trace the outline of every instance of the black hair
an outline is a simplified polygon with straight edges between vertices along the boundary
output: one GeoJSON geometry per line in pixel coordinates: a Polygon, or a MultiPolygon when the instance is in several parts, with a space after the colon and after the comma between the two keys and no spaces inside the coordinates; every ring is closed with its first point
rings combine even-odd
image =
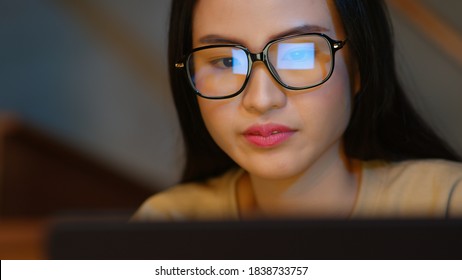
{"type": "MultiPolygon", "coordinates": [[[[439,158],[456,161],[462,160],[423,120],[416,112],[407,98],[399,82],[395,68],[392,29],[385,3],[381,0],[334,0],[347,35],[349,47],[359,68],[361,80],[361,90],[355,95],[352,115],[344,136],[345,153],[350,157],[365,160],[399,161],[409,159],[439,158]]],[[[202,119],[195,94],[190,87],[185,73],[173,66],[192,50],[192,17],[196,0],[172,0],[169,36],[169,63],[170,83],[185,142],[186,164],[181,182],[202,180],[220,174],[237,164],[217,146],[208,132],[202,119]]]]}

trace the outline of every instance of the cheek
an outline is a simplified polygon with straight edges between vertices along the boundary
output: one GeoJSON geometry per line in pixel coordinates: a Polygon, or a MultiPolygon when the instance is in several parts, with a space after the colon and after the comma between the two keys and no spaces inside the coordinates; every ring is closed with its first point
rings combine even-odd
{"type": "Polygon", "coordinates": [[[201,98],[198,98],[198,102],[200,111],[204,122],[208,131],[212,137],[219,146],[222,146],[226,139],[229,139],[229,135],[232,133],[232,129],[235,118],[235,114],[236,110],[231,102],[226,100],[209,100],[201,98]]]}
{"type": "Polygon", "coordinates": [[[352,101],[350,82],[348,72],[344,64],[339,63],[334,73],[329,80],[318,89],[296,97],[305,100],[297,102],[298,111],[301,116],[305,123],[304,126],[313,133],[315,138],[337,138],[341,137],[349,122],[351,114],[351,99],[352,101]]]}
{"type": "Polygon", "coordinates": [[[325,112],[330,112],[326,116],[326,126],[329,125],[333,128],[333,132],[335,135],[342,136],[350,120],[351,114],[351,96],[349,84],[345,84],[344,86],[333,88],[331,93],[327,99],[326,104],[325,112]]]}
{"type": "Polygon", "coordinates": [[[335,70],[332,76],[329,81],[328,87],[329,93],[326,98],[326,106],[330,107],[330,111],[333,116],[339,119],[339,121],[347,125],[351,116],[351,105],[353,96],[352,91],[352,83],[351,79],[350,70],[341,56],[339,58],[335,66],[335,70]]]}

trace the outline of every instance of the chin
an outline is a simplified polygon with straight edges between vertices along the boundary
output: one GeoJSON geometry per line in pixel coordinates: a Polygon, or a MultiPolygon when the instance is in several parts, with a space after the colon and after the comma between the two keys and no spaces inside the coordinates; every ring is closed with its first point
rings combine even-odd
{"type": "Polygon", "coordinates": [[[307,169],[297,168],[294,166],[275,164],[271,166],[264,165],[256,168],[254,166],[242,166],[250,175],[258,177],[263,179],[274,180],[283,180],[292,178],[297,177],[307,169]]]}

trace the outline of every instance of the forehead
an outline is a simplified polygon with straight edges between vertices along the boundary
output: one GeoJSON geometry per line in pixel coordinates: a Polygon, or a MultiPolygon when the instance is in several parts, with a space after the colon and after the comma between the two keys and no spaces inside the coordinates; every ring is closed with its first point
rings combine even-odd
{"type": "Polygon", "coordinates": [[[296,30],[300,27],[307,31],[324,33],[335,38],[342,38],[343,31],[338,14],[333,1],[315,0],[220,0],[198,0],[193,15],[193,47],[210,44],[207,39],[214,38],[218,40],[241,43],[252,49],[259,49],[270,40],[291,30],[296,30]]]}

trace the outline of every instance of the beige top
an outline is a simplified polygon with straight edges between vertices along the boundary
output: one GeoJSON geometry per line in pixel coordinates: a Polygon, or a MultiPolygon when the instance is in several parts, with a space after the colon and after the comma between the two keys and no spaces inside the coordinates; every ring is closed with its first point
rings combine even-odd
{"type": "MultiPolygon", "coordinates": [[[[411,218],[415,217],[434,218],[444,218],[450,216],[462,216],[462,164],[441,160],[415,160],[396,163],[387,163],[375,161],[362,163],[361,184],[351,218],[411,218]]],[[[242,169],[228,171],[223,175],[201,183],[194,183],[182,184],[155,195],[146,200],[135,214],[133,220],[149,221],[170,220],[178,221],[193,220],[239,220],[239,214],[236,191],[237,181],[243,173],[242,169]]]]}

